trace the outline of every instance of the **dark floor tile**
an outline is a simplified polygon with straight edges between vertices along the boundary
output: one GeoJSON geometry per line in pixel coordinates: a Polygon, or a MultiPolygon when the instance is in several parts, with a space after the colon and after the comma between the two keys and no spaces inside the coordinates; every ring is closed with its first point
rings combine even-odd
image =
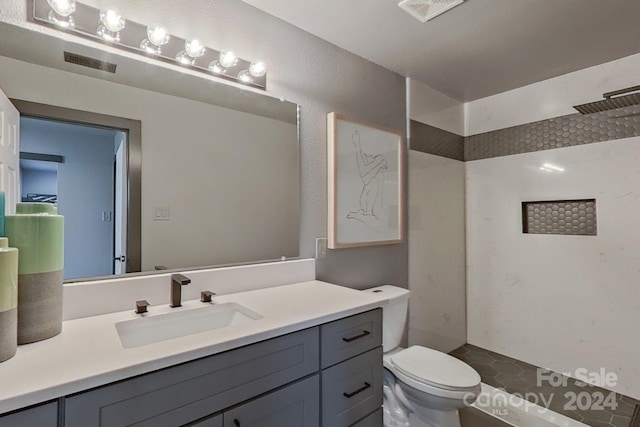
{"type": "Polygon", "coordinates": [[[629,427],[631,421],[629,417],[625,417],[617,415],[614,415],[611,421],[610,422],[613,426],[618,427],[629,427]]]}
{"type": "Polygon", "coordinates": [[[473,407],[465,408],[460,411],[461,427],[510,427],[510,425],[506,423],[495,417],[489,415],[473,407]]]}
{"type": "Polygon", "coordinates": [[[480,375],[483,380],[483,383],[485,379],[490,378],[495,378],[499,373],[500,372],[493,367],[489,365],[474,365],[476,366],[472,366],[480,375]]]}
{"type": "Polygon", "coordinates": [[[466,360],[467,359],[472,362],[476,363],[489,365],[495,362],[497,360],[491,355],[486,353],[474,352],[470,352],[470,353],[466,355],[466,360]]]}
{"type": "Polygon", "coordinates": [[[490,365],[500,372],[509,375],[519,375],[524,372],[521,367],[511,362],[503,361],[496,361],[490,365]]]}
{"type": "MultiPolygon", "coordinates": [[[[534,403],[594,427],[630,427],[631,418],[638,402],[626,396],[614,394],[618,407],[614,408],[579,410],[574,410],[576,402],[573,396],[587,393],[591,395],[591,402],[597,401],[595,393],[601,393],[605,396],[609,395],[610,391],[566,377],[560,378],[563,384],[557,385],[540,372],[551,371],[491,351],[467,344],[459,349],[454,350],[451,354],[476,369],[481,376],[483,382],[492,386],[520,396],[534,403]]],[[[486,424],[468,424],[464,427],[477,426],[486,424]]],[[[604,403],[611,403],[608,399],[604,403]]]]}
{"type": "Polygon", "coordinates": [[[614,424],[597,421],[595,421],[585,420],[584,423],[592,427],[615,427],[612,425],[614,424]]]}
{"type": "Polygon", "coordinates": [[[516,375],[508,374],[501,372],[495,377],[497,382],[503,385],[503,387],[507,392],[512,394],[516,393],[521,394],[527,393],[532,384],[527,380],[516,375]]]}
{"type": "Polygon", "coordinates": [[[469,352],[469,351],[466,345],[464,345],[450,352],[449,354],[456,356],[461,355],[463,356],[468,354],[469,352]]]}

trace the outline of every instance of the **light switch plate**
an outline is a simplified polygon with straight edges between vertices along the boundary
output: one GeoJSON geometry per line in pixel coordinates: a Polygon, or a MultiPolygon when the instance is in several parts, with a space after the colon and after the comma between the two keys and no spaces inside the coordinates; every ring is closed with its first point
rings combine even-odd
{"type": "Polygon", "coordinates": [[[321,259],[326,258],[327,252],[327,239],[325,238],[316,238],[316,259],[321,259]]]}
{"type": "Polygon", "coordinates": [[[165,206],[160,206],[162,207],[154,207],[153,210],[153,220],[156,221],[168,221],[170,218],[169,207],[165,206]]]}

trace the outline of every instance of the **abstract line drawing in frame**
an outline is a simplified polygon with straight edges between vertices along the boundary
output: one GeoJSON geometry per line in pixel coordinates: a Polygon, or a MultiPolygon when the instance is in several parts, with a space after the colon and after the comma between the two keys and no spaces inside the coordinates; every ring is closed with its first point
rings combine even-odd
{"type": "Polygon", "coordinates": [[[403,203],[404,147],[402,134],[398,131],[363,122],[332,112],[327,117],[328,137],[328,248],[333,249],[401,243],[403,239],[403,203]]]}

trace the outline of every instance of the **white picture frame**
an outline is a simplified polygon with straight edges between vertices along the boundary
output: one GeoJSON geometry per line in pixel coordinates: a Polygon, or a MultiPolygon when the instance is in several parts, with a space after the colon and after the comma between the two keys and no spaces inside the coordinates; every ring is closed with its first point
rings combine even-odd
{"type": "Polygon", "coordinates": [[[327,115],[328,144],[328,248],[333,249],[402,243],[404,234],[404,188],[403,184],[405,149],[402,133],[396,130],[352,119],[338,113],[332,112],[327,115]]]}

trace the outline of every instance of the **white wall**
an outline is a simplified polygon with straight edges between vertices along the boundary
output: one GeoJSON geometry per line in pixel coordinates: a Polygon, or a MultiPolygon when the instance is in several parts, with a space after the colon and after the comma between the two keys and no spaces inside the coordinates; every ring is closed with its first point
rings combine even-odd
{"type": "MultiPolygon", "coordinates": [[[[411,292],[409,315],[408,339],[410,345],[421,345],[447,352],[466,343],[465,231],[464,162],[421,152],[410,150],[408,166],[409,172],[409,195],[409,288],[411,292]]],[[[464,129],[463,104],[416,81],[409,81],[410,119],[462,135],[464,129]]]]}
{"type": "Polygon", "coordinates": [[[640,399],[640,344],[637,327],[640,323],[640,272],[639,267],[640,241],[637,237],[637,227],[640,210],[640,137],[622,140],[467,162],[468,335],[469,343],[560,372],[573,372],[580,367],[596,373],[602,368],[619,376],[616,391],[640,399]],[[535,235],[522,233],[521,201],[576,199],[595,198],[597,204],[598,236],[535,235]],[[537,169],[543,162],[562,166],[566,172],[552,174],[537,169]]]}
{"type": "MultiPolygon", "coordinates": [[[[326,114],[335,111],[361,120],[404,131],[406,124],[406,103],[405,82],[403,77],[344,50],[248,5],[238,0],[139,0],[134,2],[126,0],[86,0],[85,3],[101,7],[117,7],[128,18],[141,23],[163,23],[172,33],[185,38],[199,38],[206,45],[218,49],[232,48],[240,57],[263,59],[268,65],[268,88],[271,93],[297,103],[301,106],[300,149],[300,187],[301,191],[300,256],[310,257],[315,255],[315,238],[327,235],[326,139],[326,114]]],[[[326,259],[318,263],[318,278],[352,287],[361,288],[378,284],[393,283],[405,287],[408,280],[407,267],[407,243],[400,244],[329,251],[326,259]]],[[[22,0],[6,0],[0,12],[0,20],[31,28],[42,28],[25,20],[29,13],[27,3],[22,0]]],[[[75,94],[63,93],[58,98],[66,98],[75,94]]],[[[147,114],[147,105],[138,114],[147,114]]]]}
{"type": "Polygon", "coordinates": [[[465,137],[477,134],[575,113],[574,105],[601,100],[603,93],[638,85],[638,69],[640,65],[640,53],[617,60],[550,79],[492,96],[465,103],[466,128],[465,137]]]}
{"type": "Polygon", "coordinates": [[[65,156],[65,162],[58,165],[58,212],[65,217],[64,249],[64,275],[65,279],[108,275],[112,274],[113,258],[113,221],[102,221],[102,212],[113,212],[114,189],[113,185],[114,141],[115,131],[111,131],[26,118],[21,118],[21,151],[65,156]]]}
{"type": "Polygon", "coordinates": [[[433,89],[427,85],[415,80],[408,79],[410,91],[409,100],[409,113],[411,119],[423,123],[463,136],[465,135],[464,108],[463,102],[459,101],[433,89]]]}
{"type": "MultiPolygon", "coordinates": [[[[468,319],[468,339],[470,343],[557,371],[574,373],[580,367],[596,372],[602,368],[619,376],[616,391],[640,399],[640,344],[636,327],[640,322],[640,272],[638,265],[640,242],[637,238],[637,226],[640,213],[640,137],[466,162],[468,319]],[[521,202],[525,201],[592,198],[597,199],[598,235],[594,237],[580,236],[526,235],[522,233],[521,202]],[[540,172],[539,165],[547,162],[565,167],[565,173],[540,172]]],[[[571,105],[597,100],[603,92],[636,85],[640,54],[629,57],[466,104],[468,135],[575,113],[571,105]]]]}
{"type": "Polygon", "coordinates": [[[464,162],[411,150],[409,155],[409,288],[411,292],[409,316],[409,344],[425,346],[446,352],[450,351],[466,343],[466,290],[465,279],[464,162]]]}

